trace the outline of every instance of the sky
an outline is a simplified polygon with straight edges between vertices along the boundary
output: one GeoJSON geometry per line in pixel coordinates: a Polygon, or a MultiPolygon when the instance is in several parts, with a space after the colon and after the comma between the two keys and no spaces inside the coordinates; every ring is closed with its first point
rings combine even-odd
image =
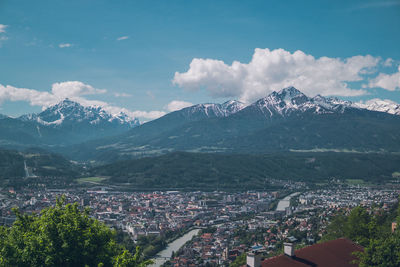
{"type": "Polygon", "coordinates": [[[220,103],[234,98],[248,104],[288,86],[294,86],[309,96],[334,96],[351,101],[362,102],[378,98],[400,103],[400,0],[291,1],[195,0],[155,0],[133,1],[79,0],[60,1],[56,0],[0,0],[0,113],[13,116],[37,112],[66,98],[77,101],[84,105],[98,105],[113,113],[125,112],[144,121],[152,120],[169,112],[192,104],[205,103],[220,103]]]}

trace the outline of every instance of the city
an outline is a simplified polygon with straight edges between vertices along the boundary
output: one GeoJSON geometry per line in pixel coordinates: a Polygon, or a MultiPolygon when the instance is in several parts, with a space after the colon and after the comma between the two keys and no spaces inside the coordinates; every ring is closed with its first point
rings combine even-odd
{"type": "Polygon", "coordinates": [[[348,211],[357,206],[387,210],[397,203],[400,190],[399,186],[385,189],[377,187],[344,184],[339,181],[333,181],[329,189],[320,189],[310,190],[303,184],[283,183],[283,190],[270,192],[200,192],[167,191],[145,192],[121,192],[105,187],[58,189],[48,189],[44,188],[40,190],[3,188],[1,192],[1,206],[2,224],[10,225],[16,218],[11,208],[17,207],[24,213],[39,213],[44,208],[55,204],[56,199],[64,195],[67,203],[77,202],[82,207],[89,207],[91,216],[105,223],[111,227],[125,232],[135,244],[143,237],[159,238],[164,241],[164,245],[154,250],[145,250],[145,255],[156,259],[157,264],[169,266],[197,266],[209,264],[213,266],[227,266],[240,256],[250,251],[258,251],[267,256],[281,253],[284,240],[288,239],[304,246],[314,244],[320,240],[332,217],[339,211],[348,211]],[[181,240],[177,251],[169,250],[166,242],[171,243],[185,235],[184,240],[191,239],[186,244],[181,240]]]}

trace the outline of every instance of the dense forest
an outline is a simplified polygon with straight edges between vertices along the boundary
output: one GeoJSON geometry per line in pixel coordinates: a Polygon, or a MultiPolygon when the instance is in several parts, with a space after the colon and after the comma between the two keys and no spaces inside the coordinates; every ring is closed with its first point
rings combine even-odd
{"type": "Polygon", "coordinates": [[[29,175],[33,176],[48,177],[63,177],[68,178],[75,177],[81,174],[81,168],[79,165],[75,164],[61,156],[57,154],[51,153],[41,149],[32,149],[21,151],[4,150],[0,149],[0,181],[9,180],[17,180],[26,177],[25,164],[26,163],[29,175]]]}
{"type": "Polygon", "coordinates": [[[336,153],[332,152],[318,153],[282,153],[258,155],[237,154],[199,153],[175,152],[166,155],[118,162],[98,167],[91,170],[91,176],[110,176],[109,182],[117,184],[127,183],[136,188],[143,188],[166,189],[170,188],[183,189],[264,189],[273,187],[265,178],[276,179],[285,179],[310,182],[319,182],[334,178],[341,179],[359,179],[379,183],[392,179],[393,173],[400,171],[400,155],[372,153],[336,153]]]}

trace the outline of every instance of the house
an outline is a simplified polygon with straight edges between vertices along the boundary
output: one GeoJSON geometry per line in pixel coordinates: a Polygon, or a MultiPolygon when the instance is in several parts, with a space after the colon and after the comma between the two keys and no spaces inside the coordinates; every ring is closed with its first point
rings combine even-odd
{"type": "Polygon", "coordinates": [[[344,267],[354,267],[358,265],[352,262],[357,259],[353,253],[354,251],[363,251],[362,247],[345,238],[341,238],[323,243],[316,244],[294,251],[294,243],[284,243],[284,254],[261,261],[254,257],[261,256],[254,253],[249,253],[248,256],[247,266],[254,267],[291,267],[314,266],[335,267],[339,266],[344,267]],[[250,263],[256,264],[254,266],[250,263]]]}

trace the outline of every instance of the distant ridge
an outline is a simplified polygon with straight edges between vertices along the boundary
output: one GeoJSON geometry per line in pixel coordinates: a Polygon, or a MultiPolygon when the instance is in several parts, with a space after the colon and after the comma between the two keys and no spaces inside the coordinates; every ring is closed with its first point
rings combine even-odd
{"type": "Polygon", "coordinates": [[[13,118],[2,115],[0,118],[0,146],[8,148],[23,148],[33,146],[41,146],[50,149],[54,147],[81,143],[90,140],[121,134],[141,124],[138,119],[129,117],[127,114],[121,113],[114,115],[97,106],[84,106],[67,98],[59,103],[46,109],[40,113],[24,115],[17,118],[13,118]]]}
{"type": "Polygon", "coordinates": [[[61,126],[62,124],[81,123],[99,124],[110,123],[125,125],[132,127],[140,125],[138,118],[132,118],[122,112],[116,115],[112,115],[99,106],[89,106],[85,107],[78,103],[67,98],[59,103],[46,109],[40,113],[36,114],[30,114],[19,117],[20,120],[27,121],[35,121],[43,125],[49,126],[47,125],[61,126]]]}
{"type": "Polygon", "coordinates": [[[400,151],[400,117],[389,112],[375,111],[373,105],[369,105],[368,109],[348,101],[320,96],[309,97],[294,87],[287,87],[247,106],[238,102],[229,102],[222,104],[199,104],[176,111],[132,129],[122,135],[104,139],[88,142],[78,147],[70,148],[70,156],[81,160],[92,159],[103,161],[111,161],[128,158],[162,154],[174,151],[238,153],[265,153],[282,151],[318,149],[322,150],[377,151],[387,152],[400,151]]]}

